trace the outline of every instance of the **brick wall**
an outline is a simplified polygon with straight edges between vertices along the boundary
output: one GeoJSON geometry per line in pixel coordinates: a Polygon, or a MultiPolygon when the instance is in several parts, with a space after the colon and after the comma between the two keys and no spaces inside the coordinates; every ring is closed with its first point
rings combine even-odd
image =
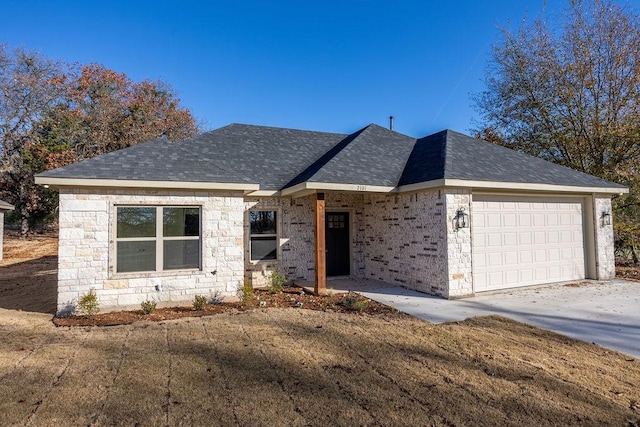
{"type": "Polygon", "coordinates": [[[246,198],[244,204],[244,253],[246,277],[254,287],[267,286],[272,269],[284,274],[288,279],[313,280],[314,274],[314,220],[313,199],[309,196],[295,199],[287,198],[246,198]],[[275,210],[277,214],[277,224],[280,241],[277,260],[269,261],[250,261],[249,220],[249,213],[250,209],[263,210],[275,210]]]}
{"type": "MultiPolygon", "coordinates": [[[[266,286],[270,276],[270,272],[274,270],[284,274],[290,280],[296,279],[306,281],[315,281],[315,261],[314,212],[315,200],[314,195],[304,197],[296,198],[247,198],[244,205],[245,231],[245,259],[246,279],[250,281],[254,287],[266,286]],[[280,244],[277,261],[250,261],[249,225],[249,213],[250,209],[269,210],[275,210],[278,214],[278,221],[280,244]]],[[[350,213],[350,225],[352,237],[351,246],[351,268],[352,276],[359,277],[364,277],[364,212],[363,207],[364,195],[360,194],[338,193],[326,193],[326,211],[345,211],[350,213]]]]}
{"type": "Polygon", "coordinates": [[[447,296],[447,229],[445,224],[447,220],[446,193],[436,190],[416,193],[393,195],[366,195],[364,204],[365,218],[365,277],[380,280],[435,295],[447,296]]]}
{"type": "Polygon", "coordinates": [[[140,304],[144,300],[154,300],[159,302],[191,300],[195,294],[210,295],[217,291],[224,295],[234,295],[244,276],[243,227],[243,193],[176,192],[141,190],[92,190],[73,189],[60,191],[58,295],[58,311],[64,311],[93,287],[104,309],[140,304]],[[115,208],[117,204],[138,205],[201,205],[202,219],[202,270],[142,273],[114,273],[112,261],[115,254],[114,232],[115,218],[115,208]]]}

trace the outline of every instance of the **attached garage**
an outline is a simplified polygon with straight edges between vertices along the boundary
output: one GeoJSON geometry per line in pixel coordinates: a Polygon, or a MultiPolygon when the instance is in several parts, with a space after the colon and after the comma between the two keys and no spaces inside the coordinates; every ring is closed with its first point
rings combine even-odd
{"type": "Polygon", "coordinates": [[[472,229],[473,261],[472,259],[475,292],[505,289],[515,287],[584,279],[586,275],[585,207],[583,197],[545,197],[474,195],[472,205],[473,224],[472,229]]]}

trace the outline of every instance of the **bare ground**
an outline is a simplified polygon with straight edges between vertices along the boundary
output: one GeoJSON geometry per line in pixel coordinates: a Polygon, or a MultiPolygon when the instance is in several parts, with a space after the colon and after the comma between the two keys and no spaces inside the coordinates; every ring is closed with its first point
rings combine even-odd
{"type": "Polygon", "coordinates": [[[55,235],[49,234],[32,236],[27,240],[20,240],[17,232],[5,232],[3,258],[0,262],[0,308],[34,312],[55,313],[57,296],[57,239],[55,235]]]}
{"type": "MultiPolygon", "coordinates": [[[[401,314],[367,315],[278,308],[262,309],[241,313],[109,327],[54,328],[50,315],[7,307],[1,302],[0,315],[0,425],[443,425],[518,425],[626,425],[640,421],[640,360],[496,316],[437,326],[401,314]]],[[[12,269],[17,263],[10,258],[0,262],[0,302],[20,284],[37,293],[35,282],[27,279],[40,273],[36,268],[25,269],[22,276],[12,269]]],[[[28,307],[15,297],[14,305],[28,307]]],[[[41,263],[47,272],[50,264],[41,263]]]]}

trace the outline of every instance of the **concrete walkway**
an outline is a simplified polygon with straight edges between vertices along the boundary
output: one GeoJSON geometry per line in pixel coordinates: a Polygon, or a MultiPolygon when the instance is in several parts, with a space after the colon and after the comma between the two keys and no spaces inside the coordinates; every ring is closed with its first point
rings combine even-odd
{"type": "Polygon", "coordinates": [[[393,306],[401,311],[433,323],[460,321],[470,317],[496,314],[615,350],[640,358],[640,283],[621,280],[606,282],[587,281],[570,284],[558,284],[532,288],[510,290],[457,300],[446,300],[378,281],[339,280],[328,282],[327,287],[348,288],[376,301],[393,306]]]}

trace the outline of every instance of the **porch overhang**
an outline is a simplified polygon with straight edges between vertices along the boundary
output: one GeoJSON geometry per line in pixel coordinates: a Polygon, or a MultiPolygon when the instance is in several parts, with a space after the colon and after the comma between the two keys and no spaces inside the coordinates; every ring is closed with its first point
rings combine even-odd
{"type": "Polygon", "coordinates": [[[281,190],[281,196],[287,196],[298,197],[302,195],[306,195],[326,191],[342,191],[366,193],[390,193],[394,191],[396,187],[392,186],[369,185],[365,184],[334,183],[320,182],[304,182],[281,190]]]}

